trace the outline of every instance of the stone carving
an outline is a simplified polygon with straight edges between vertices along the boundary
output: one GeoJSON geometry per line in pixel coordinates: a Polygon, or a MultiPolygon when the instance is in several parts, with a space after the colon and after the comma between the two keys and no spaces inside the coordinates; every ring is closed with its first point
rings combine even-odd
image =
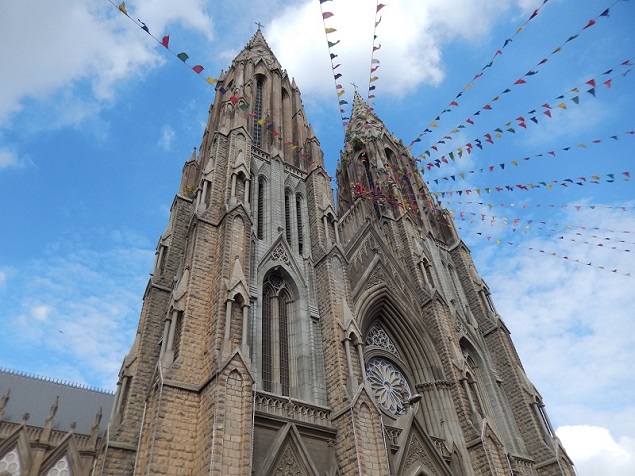
{"type": "Polygon", "coordinates": [[[290,446],[287,446],[283,454],[276,470],[274,474],[276,476],[301,476],[305,473],[302,469],[298,461],[294,452],[290,446]]]}
{"type": "Polygon", "coordinates": [[[280,242],[273,251],[271,255],[271,260],[276,261],[281,261],[288,265],[290,265],[290,260],[284,248],[280,242]]]}
{"type": "Polygon", "coordinates": [[[430,474],[434,474],[437,475],[438,473],[434,468],[434,466],[431,461],[430,458],[419,440],[417,436],[413,436],[410,446],[408,450],[408,455],[405,462],[403,468],[406,469],[418,462],[423,464],[430,472],[430,474]]]}

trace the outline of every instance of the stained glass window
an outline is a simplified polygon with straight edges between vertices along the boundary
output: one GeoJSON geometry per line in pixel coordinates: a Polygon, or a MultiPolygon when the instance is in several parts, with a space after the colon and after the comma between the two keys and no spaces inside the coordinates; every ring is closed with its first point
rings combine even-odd
{"type": "Polygon", "coordinates": [[[377,402],[383,409],[395,415],[400,415],[404,413],[405,409],[405,403],[410,398],[411,394],[409,386],[401,371],[391,362],[380,357],[373,357],[368,362],[366,368],[367,378],[377,402]]]}
{"type": "Polygon", "coordinates": [[[365,341],[365,345],[370,346],[370,345],[382,347],[391,353],[396,355],[400,355],[399,354],[395,346],[390,338],[383,328],[378,324],[374,324],[368,332],[365,341]]]}
{"type": "Polygon", "coordinates": [[[19,454],[17,447],[14,447],[12,450],[5,454],[3,458],[0,461],[0,473],[6,472],[13,476],[17,476],[21,474],[21,468],[19,454]]]}

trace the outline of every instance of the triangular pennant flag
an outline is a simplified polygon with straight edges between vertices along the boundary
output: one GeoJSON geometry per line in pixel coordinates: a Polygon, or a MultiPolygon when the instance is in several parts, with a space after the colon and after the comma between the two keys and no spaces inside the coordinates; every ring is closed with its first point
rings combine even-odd
{"type": "Polygon", "coordinates": [[[128,13],[125,6],[125,2],[122,2],[118,7],[120,11],[126,15],[128,15],[128,13]]]}
{"type": "Polygon", "coordinates": [[[163,37],[161,43],[165,48],[168,48],[169,40],[169,35],[167,35],[163,37]]]}
{"type": "Polygon", "coordinates": [[[323,18],[323,19],[327,19],[334,16],[334,14],[330,12],[325,12],[322,14],[323,18]]]}
{"type": "Polygon", "coordinates": [[[204,67],[200,65],[195,65],[192,69],[198,74],[200,74],[204,69],[204,67]]]}
{"type": "Polygon", "coordinates": [[[213,84],[218,81],[217,80],[216,78],[209,77],[205,79],[209,84],[213,84]]]}
{"type": "Polygon", "coordinates": [[[338,31],[334,28],[325,28],[325,33],[327,34],[332,33],[338,31]]]}
{"type": "Polygon", "coordinates": [[[180,52],[182,53],[177,54],[177,56],[181,61],[186,62],[189,57],[185,52],[180,52]]]}

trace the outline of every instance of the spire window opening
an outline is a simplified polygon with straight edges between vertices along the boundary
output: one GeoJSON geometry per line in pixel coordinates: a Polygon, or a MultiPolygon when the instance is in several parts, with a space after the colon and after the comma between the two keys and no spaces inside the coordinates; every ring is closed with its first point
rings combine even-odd
{"type": "Polygon", "coordinates": [[[263,89],[264,79],[261,77],[257,77],[256,82],[256,91],[254,104],[253,131],[253,145],[259,148],[261,147],[262,131],[262,126],[260,121],[262,120],[262,115],[263,89]]]}
{"type": "Polygon", "coordinates": [[[296,197],[296,221],[298,241],[298,253],[302,256],[304,249],[303,223],[302,220],[302,199],[301,195],[297,194],[296,197]]]}
{"type": "Polygon", "coordinates": [[[258,188],[257,219],[257,238],[261,241],[264,237],[264,219],[265,197],[265,180],[263,177],[259,177],[258,182],[258,188]]]}
{"type": "Polygon", "coordinates": [[[291,247],[292,243],[292,234],[291,211],[291,196],[288,190],[285,194],[285,201],[284,205],[285,215],[285,237],[287,242],[291,247]]]}

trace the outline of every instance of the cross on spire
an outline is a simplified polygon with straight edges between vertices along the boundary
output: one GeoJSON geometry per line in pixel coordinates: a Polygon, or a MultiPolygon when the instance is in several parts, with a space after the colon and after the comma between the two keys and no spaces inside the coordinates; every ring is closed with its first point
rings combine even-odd
{"type": "Polygon", "coordinates": [[[354,88],[354,89],[356,93],[357,91],[358,86],[353,82],[351,83],[350,83],[354,88]]]}
{"type": "Polygon", "coordinates": [[[258,22],[254,22],[258,27],[258,31],[260,31],[260,29],[265,25],[262,25],[262,24],[258,22]]]}

